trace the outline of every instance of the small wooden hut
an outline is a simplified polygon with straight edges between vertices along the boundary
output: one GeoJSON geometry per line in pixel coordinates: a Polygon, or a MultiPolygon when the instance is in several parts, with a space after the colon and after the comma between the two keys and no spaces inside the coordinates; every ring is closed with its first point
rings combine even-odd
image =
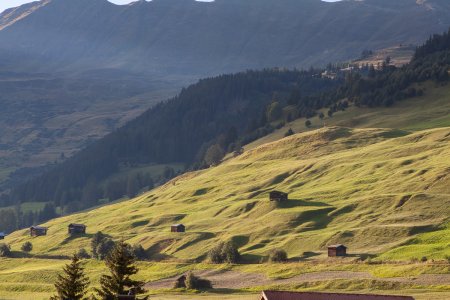
{"type": "Polygon", "coordinates": [[[48,228],[39,226],[33,226],[31,227],[30,228],[30,236],[34,237],[39,236],[43,236],[47,235],[48,228]]]}
{"type": "Polygon", "coordinates": [[[182,224],[175,224],[171,226],[171,232],[185,232],[185,226],[182,224]]]}
{"type": "Polygon", "coordinates": [[[68,228],[68,232],[71,236],[72,235],[86,234],[86,225],[82,224],[77,224],[71,223],[73,224],[69,224],[68,228]]]}
{"type": "Polygon", "coordinates": [[[339,245],[332,245],[328,246],[328,257],[343,257],[347,255],[347,247],[341,244],[337,244],[339,245]]]}
{"type": "Polygon", "coordinates": [[[287,201],[288,199],[288,194],[280,191],[273,191],[271,192],[270,193],[270,201],[278,201],[276,202],[287,201]]]}

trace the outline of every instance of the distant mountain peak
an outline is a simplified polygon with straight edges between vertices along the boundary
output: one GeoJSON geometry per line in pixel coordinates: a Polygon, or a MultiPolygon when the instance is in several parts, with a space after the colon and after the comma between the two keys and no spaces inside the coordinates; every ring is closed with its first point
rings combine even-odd
{"type": "Polygon", "coordinates": [[[0,14],[0,30],[12,25],[18,21],[27,17],[34,12],[44,6],[50,3],[53,0],[40,0],[42,1],[37,1],[25,4],[18,7],[11,8],[6,10],[0,14]]]}

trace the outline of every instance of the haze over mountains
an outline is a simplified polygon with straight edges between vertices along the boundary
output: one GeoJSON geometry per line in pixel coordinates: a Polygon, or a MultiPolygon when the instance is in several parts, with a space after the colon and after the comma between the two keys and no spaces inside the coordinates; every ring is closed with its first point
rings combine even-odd
{"type": "MultiPolygon", "coordinates": [[[[82,148],[89,142],[105,135],[160,101],[174,95],[179,88],[204,76],[236,71],[269,67],[307,67],[356,58],[365,49],[374,50],[400,44],[421,44],[430,34],[446,30],[450,25],[450,3],[445,0],[374,0],[328,3],[316,0],[219,0],[212,2],[197,2],[193,0],[169,0],[139,1],[126,5],[115,5],[105,0],[42,0],[6,10],[0,16],[0,104],[3,108],[0,114],[1,133],[0,146],[0,182],[16,169],[39,166],[59,159],[62,153],[68,156],[82,148]]],[[[16,173],[22,179],[23,173],[16,173]]]]}
{"type": "Polygon", "coordinates": [[[218,0],[210,3],[191,0],[172,0],[138,1],[129,5],[119,6],[104,0],[43,0],[5,11],[0,17],[0,44],[3,68],[66,71],[111,68],[116,68],[163,75],[187,74],[196,76],[264,67],[304,67],[355,58],[365,49],[377,49],[401,43],[420,43],[432,33],[445,31],[450,24],[450,4],[444,0],[421,1],[411,0],[374,0],[328,3],[317,0],[218,0]]]}

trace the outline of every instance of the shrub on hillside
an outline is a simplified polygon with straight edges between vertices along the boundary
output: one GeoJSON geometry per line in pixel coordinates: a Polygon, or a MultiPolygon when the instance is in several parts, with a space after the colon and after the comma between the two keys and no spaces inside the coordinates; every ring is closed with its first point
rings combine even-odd
{"type": "Polygon", "coordinates": [[[90,256],[85,248],[80,248],[77,253],[78,254],[76,254],[78,258],[83,259],[89,259],[90,257],[90,256]]]}
{"type": "Polygon", "coordinates": [[[223,150],[219,144],[214,144],[208,148],[205,154],[204,161],[208,166],[211,166],[219,164],[223,158],[225,154],[223,150]]]}
{"type": "Polygon", "coordinates": [[[288,128],[290,129],[284,134],[284,137],[286,137],[294,135],[294,130],[293,132],[292,128],[288,128]]]}
{"type": "Polygon", "coordinates": [[[10,246],[6,244],[2,243],[1,245],[0,243],[0,257],[11,257],[12,253],[11,254],[10,246]]]}
{"type": "Polygon", "coordinates": [[[115,246],[115,242],[108,238],[107,238],[101,242],[98,246],[97,249],[98,259],[103,260],[108,256],[115,246]]]}
{"type": "Polygon", "coordinates": [[[240,260],[240,254],[236,246],[231,242],[227,242],[222,249],[222,255],[224,262],[231,263],[238,263],[240,260]]]}
{"type": "Polygon", "coordinates": [[[103,233],[99,231],[100,232],[95,233],[92,238],[91,241],[91,246],[92,256],[97,259],[98,259],[98,256],[97,249],[99,245],[103,240],[107,238],[103,233]]]}
{"type": "Polygon", "coordinates": [[[209,251],[208,255],[209,259],[212,263],[220,264],[221,263],[238,263],[240,260],[240,254],[236,246],[230,241],[230,242],[225,243],[221,243],[209,251]]]}
{"type": "Polygon", "coordinates": [[[206,289],[211,289],[212,287],[212,285],[210,281],[205,279],[202,279],[196,276],[191,272],[189,272],[186,277],[185,281],[185,285],[187,289],[197,290],[206,289]]]}
{"type": "Polygon", "coordinates": [[[274,250],[270,253],[269,258],[270,262],[272,262],[279,263],[288,261],[288,257],[286,251],[279,249],[275,249],[277,250],[274,250]]]}
{"type": "Polygon", "coordinates": [[[220,243],[209,251],[208,256],[209,260],[213,263],[218,264],[223,263],[222,255],[222,251],[223,243],[220,243]]]}
{"type": "Polygon", "coordinates": [[[98,232],[92,237],[91,244],[92,256],[97,259],[103,260],[109,253],[114,247],[115,243],[109,238],[104,234],[102,232],[98,232]]]}
{"type": "Polygon", "coordinates": [[[26,242],[21,246],[21,250],[24,252],[28,252],[27,253],[32,251],[33,247],[32,243],[28,241],[26,242]]]}
{"type": "Polygon", "coordinates": [[[132,246],[132,251],[135,257],[140,260],[144,260],[149,258],[148,254],[144,248],[140,244],[136,244],[132,246]]]}

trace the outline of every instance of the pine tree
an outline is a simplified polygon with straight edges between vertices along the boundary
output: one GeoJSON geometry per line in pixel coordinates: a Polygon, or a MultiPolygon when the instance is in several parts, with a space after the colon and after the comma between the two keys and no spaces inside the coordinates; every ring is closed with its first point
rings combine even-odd
{"type": "Polygon", "coordinates": [[[91,244],[92,256],[97,259],[99,258],[99,254],[97,252],[98,246],[107,238],[102,232],[98,232],[92,236],[91,244]]]}
{"type": "Polygon", "coordinates": [[[55,285],[58,295],[51,297],[51,300],[67,300],[65,299],[75,300],[88,299],[84,297],[87,293],[86,290],[89,285],[89,280],[84,273],[84,269],[81,265],[81,262],[77,255],[74,255],[70,264],[66,265],[63,269],[64,273],[63,275],[58,275],[58,279],[55,285]]]}
{"type": "Polygon", "coordinates": [[[211,146],[210,146],[206,152],[205,157],[204,159],[206,164],[210,166],[219,164],[225,154],[219,144],[215,144],[211,146]]]}
{"type": "Polygon", "coordinates": [[[116,299],[118,295],[139,294],[145,292],[142,288],[143,282],[133,280],[129,277],[138,273],[138,269],[135,265],[135,258],[129,245],[122,241],[117,243],[112,251],[105,260],[105,263],[111,274],[109,275],[103,275],[100,279],[101,288],[95,290],[102,299],[116,299]]]}
{"type": "Polygon", "coordinates": [[[289,129],[285,134],[284,136],[287,137],[295,134],[293,130],[291,129],[293,128],[289,128],[289,129]]]}

